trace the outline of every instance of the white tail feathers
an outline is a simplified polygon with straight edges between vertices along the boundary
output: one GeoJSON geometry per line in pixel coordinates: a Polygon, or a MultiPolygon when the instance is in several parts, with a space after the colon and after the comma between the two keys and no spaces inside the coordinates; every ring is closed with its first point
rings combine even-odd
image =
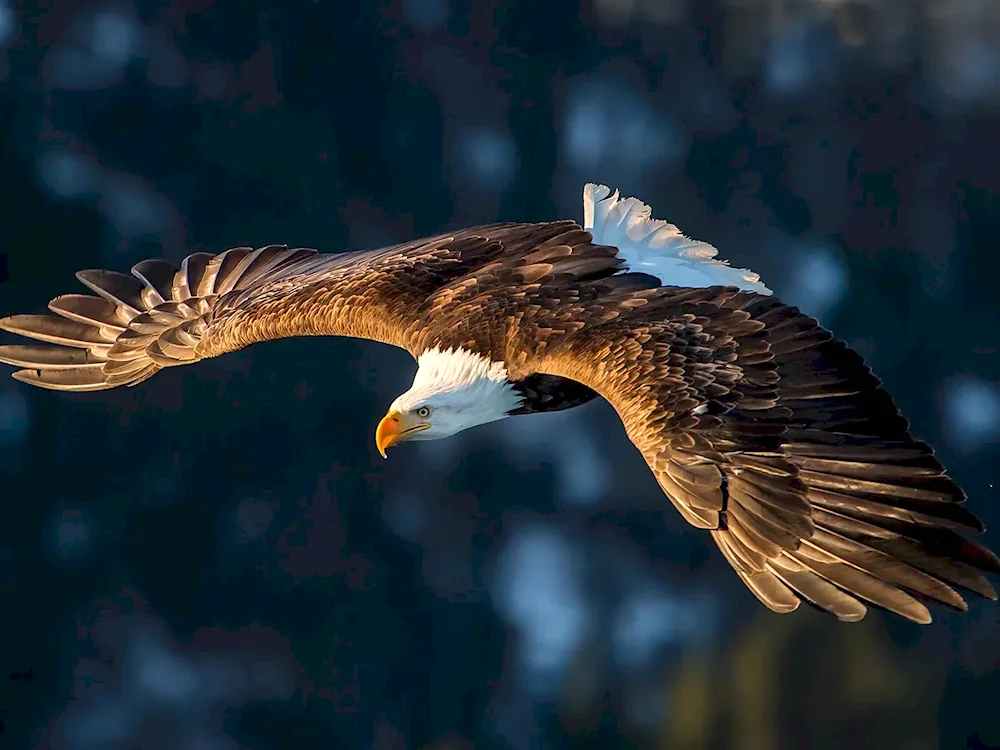
{"type": "Polygon", "coordinates": [[[727,262],[716,258],[718,250],[710,244],[688,238],[674,225],[651,217],[651,208],[636,198],[620,199],[618,190],[612,191],[608,186],[589,183],[584,186],[584,228],[592,232],[596,243],[617,247],[631,270],[648,273],[659,278],[664,285],[685,287],[734,286],[744,290],[769,295],[772,291],[760,282],[759,275],[747,269],[732,268],[727,262]]]}
{"type": "Polygon", "coordinates": [[[314,250],[267,246],[256,250],[247,247],[230,249],[220,254],[198,253],[186,257],[179,268],[164,260],[145,260],[135,265],[129,275],[112,271],[94,270],[77,272],[77,278],[99,297],[71,293],[52,300],[48,308],[56,315],[16,315],[0,319],[0,329],[34,339],[42,344],[0,346],[0,362],[24,368],[12,374],[15,379],[38,387],[67,391],[93,391],[138,384],[165,367],[189,364],[203,358],[197,347],[210,326],[219,301],[230,292],[238,292],[267,279],[291,264],[315,254],[314,250]]]}

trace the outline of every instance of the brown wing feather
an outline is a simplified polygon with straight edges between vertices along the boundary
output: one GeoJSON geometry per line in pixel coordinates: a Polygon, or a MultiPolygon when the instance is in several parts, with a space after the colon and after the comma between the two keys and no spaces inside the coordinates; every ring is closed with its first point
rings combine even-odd
{"type": "Polygon", "coordinates": [[[926,600],[966,609],[958,587],[995,600],[996,592],[980,571],[1000,572],[1000,559],[967,535],[983,530],[980,521],[962,507],[965,497],[924,443],[914,440],[887,393],[856,353],[794,308],[770,298],[726,288],[664,289],[631,292],[590,302],[585,296],[537,292],[525,304],[521,335],[509,352],[513,378],[537,372],[573,379],[597,391],[615,407],[631,440],[641,451],[665,494],[688,522],[710,532],[728,561],[755,595],[775,612],[788,612],[805,599],[847,621],[862,618],[868,601],[920,623],[930,621],[926,600]]]}
{"type": "Polygon", "coordinates": [[[31,385],[58,390],[98,390],[140,383],[163,368],[187,364],[269,339],[307,335],[338,335],[371,339],[405,348],[416,356],[422,350],[416,340],[426,327],[421,311],[435,292],[491,263],[505,252],[505,241],[517,248],[535,248],[534,236],[547,237],[564,231],[571,222],[535,225],[501,224],[478,227],[376,250],[339,254],[318,254],[315,250],[273,245],[259,248],[234,248],[219,254],[195,253],[184,259],[179,268],[163,260],[146,260],[135,265],[130,274],[107,271],[81,271],[77,276],[96,296],[73,294],[56,298],[48,305],[53,315],[17,315],[0,319],[0,329],[40,341],[45,345],[0,345],[0,361],[20,367],[12,376],[31,385]]]}

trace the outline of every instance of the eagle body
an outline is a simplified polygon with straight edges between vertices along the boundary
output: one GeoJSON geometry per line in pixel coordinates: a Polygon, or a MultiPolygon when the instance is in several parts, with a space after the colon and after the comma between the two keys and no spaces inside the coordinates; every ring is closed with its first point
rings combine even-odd
{"type": "Polygon", "coordinates": [[[966,610],[960,589],[995,600],[997,594],[982,572],[1000,572],[1000,559],[972,537],[983,525],[963,507],[965,497],[926,445],[910,436],[907,423],[861,357],[800,311],[775,299],[756,274],[716,259],[716,248],[685,237],[674,225],[652,218],[650,207],[597,184],[584,188],[584,222],[495,223],[374,250],[334,254],[277,245],[189,255],[178,268],[163,260],[143,260],[128,273],[83,270],[77,276],[95,295],[64,294],[48,304],[54,315],[16,315],[0,320],[0,328],[42,342],[0,346],[0,361],[20,367],[14,378],[45,389],[86,391],[138,384],[165,367],[184,365],[276,338],[329,334],[370,339],[406,349],[418,363],[412,386],[392,402],[375,433],[379,451],[406,440],[436,439],[511,416],[572,408],[602,396],[612,405],[669,501],[691,525],[707,530],[735,571],[760,601],[775,612],[790,612],[806,601],[847,621],[860,620],[871,603],[918,622],[930,622],[929,601],[966,610]]]}

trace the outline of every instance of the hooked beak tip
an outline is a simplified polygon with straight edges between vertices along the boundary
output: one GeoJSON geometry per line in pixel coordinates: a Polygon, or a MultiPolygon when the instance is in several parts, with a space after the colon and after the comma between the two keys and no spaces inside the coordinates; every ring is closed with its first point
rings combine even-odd
{"type": "Polygon", "coordinates": [[[376,446],[380,454],[384,459],[387,458],[386,449],[399,442],[401,430],[398,417],[394,414],[387,414],[379,423],[376,430],[375,437],[376,446]]]}

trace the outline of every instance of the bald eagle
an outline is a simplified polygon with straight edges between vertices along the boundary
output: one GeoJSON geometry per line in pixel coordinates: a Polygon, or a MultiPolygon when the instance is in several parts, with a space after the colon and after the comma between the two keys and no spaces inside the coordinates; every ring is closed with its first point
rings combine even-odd
{"type": "Polygon", "coordinates": [[[0,346],[0,361],[22,368],[12,376],[24,383],[55,390],[86,391],[136,385],[159,371],[286,336],[334,335],[369,339],[400,347],[416,358],[413,386],[393,401],[374,434],[379,452],[404,441],[438,439],[506,417],[573,408],[600,396],[609,401],[670,502],[691,525],[708,530],[724,556],[758,599],[775,612],[793,612],[804,599],[848,622],[863,618],[869,602],[922,624],[931,620],[926,601],[966,610],[959,588],[994,600],[997,593],[980,571],[1000,573],[1000,558],[969,536],[984,527],[962,504],[965,498],[926,444],[910,437],[906,421],[859,356],[799,310],[776,300],[755,274],[718,260],[714,246],[687,238],[672,224],[652,218],[648,205],[592,183],[584,188],[584,226],[569,220],[485,225],[375,250],[334,254],[276,245],[188,255],[178,268],[163,260],[143,260],[126,273],[81,270],[76,277],[98,296],[67,294],[48,303],[53,315],[17,315],[0,319],[0,328],[44,343],[0,346]]]}

